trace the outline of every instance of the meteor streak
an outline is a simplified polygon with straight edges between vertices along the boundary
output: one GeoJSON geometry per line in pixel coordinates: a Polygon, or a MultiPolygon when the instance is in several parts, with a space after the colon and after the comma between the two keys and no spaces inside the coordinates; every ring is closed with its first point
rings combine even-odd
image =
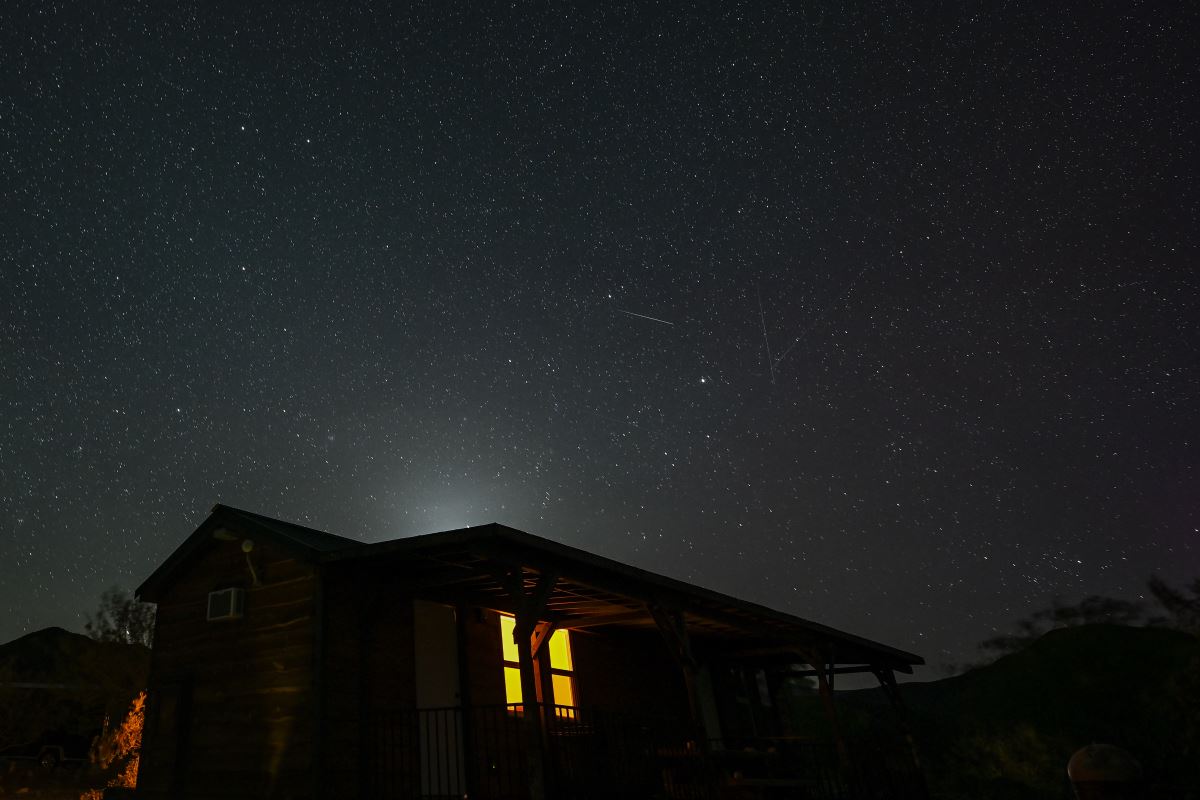
{"type": "Polygon", "coordinates": [[[675,323],[650,316],[620,309],[615,309],[627,315],[644,319],[670,326],[674,326],[675,323]]]}

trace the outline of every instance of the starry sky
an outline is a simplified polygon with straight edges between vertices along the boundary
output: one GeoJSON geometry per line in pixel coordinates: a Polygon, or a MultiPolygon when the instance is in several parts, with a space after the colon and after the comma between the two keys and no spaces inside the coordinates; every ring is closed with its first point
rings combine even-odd
{"type": "Polygon", "coordinates": [[[1151,572],[1175,583],[1200,575],[1199,327],[1196,10],[1191,4],[958,2],[922,9],[830,3],[204,3],[19,1],[0,12],[0,641],[51,624],[77,629],[107,585],[135,586],[221,502],[372,542],[493,520],[916,651],[935,665],[972,658],[976,643],[1050,601],[1101,593],[1136,599],[1151,572]]]}

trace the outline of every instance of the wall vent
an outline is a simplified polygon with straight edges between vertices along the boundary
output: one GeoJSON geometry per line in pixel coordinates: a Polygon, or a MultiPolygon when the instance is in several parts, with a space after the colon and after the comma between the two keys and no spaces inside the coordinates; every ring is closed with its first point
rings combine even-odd
{"type": "Polygon", "coordinates": [[[214,591],[208,594],[207,612],[207,621],[234,619],[239,619],[243,616],[244,604],[244,590],[239,588],[230,588],[222,590],[214,591]]]}

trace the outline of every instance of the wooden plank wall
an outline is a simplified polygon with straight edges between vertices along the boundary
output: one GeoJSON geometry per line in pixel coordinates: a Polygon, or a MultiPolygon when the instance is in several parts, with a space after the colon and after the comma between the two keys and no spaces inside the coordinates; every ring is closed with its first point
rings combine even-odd
{"type": "Polygon", "coordinates": [[[379,768],[379,725],[386,725],[388,714],[415,706],[414,646],[412,600],[404,591],[376,574],[351,564],[327,567],[325,583],[325,649],[323,666],[324,702],[323,787],[325,797],[350,798],[369,796],[371,774],[379,768]]]}
{"type": "MultiPolygon", "coordinates": [[[[306,800],[314,797],[320,753],[320,794],[325,797],[368,797],[378,743],[374,724],[389,713],[416,707],[412,597],[386,577],[357,564],[327,565],[323,597],[325,646],[320,675],[324,693],[322,745],[318,749],[315,731],[314,662],[316,571],[269,542],[257,542],[252,556],[259,583],[254,585],[239,541],[213,541],[198,552],[160,600],[150,679],[151,699],[138,788],[180,798],[260,798],[306,800]],[[246,588],[245,616],[239,621],[206,622],[207,593],[230,585],[246,588]]],[[[680,670],[656,632],[579,631],[572,634],[579,705],[645,716],[688,718],[688,702],[680,670]]],[[[498,613],[469,607],[465,620],[465,676],[472,705],[494,706],[505,703],[498,613]]]]}
{"type": "Polygon", "coordinates": [[[312,714],[314,569],[268,542],[257,542],[251,556],[260,583],[254,584],[240,542],[213,540],[178,574],[159,604],[150,676],[150,711],[139,776],[139,789],[167,792],[182,798],[274,798],[294,800],[312,797],[313,718],[312,714]],[[244,616],[241,620],[206,622],[207,595],[211,590],[238,585],[246,590],[244,616]]]}
{"type": "Polygon", "coordinates": [[[637,716],[685,720],[690,718],[690,707],[681,668],[669,653],[659,633],[651,631],[623,631],[593,629],[573,632],[571,638],[579,705],[637,716]]]}
{"type": "Polygon", "coordinates": [[[500,634],[500,615],[493,611],[468,607],[464,622],[466,631],[466,654],[467,661],[465,670],[468,696],[474,706],[499,706],[506,702],[503,678],[503,655],[500,634]]]}

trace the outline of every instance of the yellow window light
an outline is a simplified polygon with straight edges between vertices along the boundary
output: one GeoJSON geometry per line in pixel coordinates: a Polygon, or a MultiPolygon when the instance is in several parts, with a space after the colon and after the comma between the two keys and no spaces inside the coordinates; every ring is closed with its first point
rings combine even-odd
{"type": "Polygon", "coordinates": [[[551,669],[558,670],[571,671],[573,670],[568,630],[560,629],[554,632],[549,641],[551,669]]]}
{"type": "Polygon", "coordinates": [[[506,704],[511,705],[523,703],[520,671],[519,668],[506,666],[504,669],[504,677],[506,697],[506,704]]]}
{"type": "Polygon", "coordinates": [[[500,626],[502,645],[503,660],[510,662],[518,662],[519,658],[518,649],[516,644],[514,635],[515,631],[515,618],[509,615],[502,615],[500,618],[500,626]]]}
{"type": "Polygon", "coordinates": [[[568,675],[552,674],[552,680],[553,696],[555,705],[562,706],[574,707],[575,705],[573,678],[568,675]]]}
{"type": "MultiPolygon", "coordinates": [[[[554,632],[548,641],[550,669],[550,688],[554,704],[560,707],[557,714],[564,717],[574,718],[576,702],[570,636],[566,628],[554,632]]],[[[514,638],[516,620],[512,615],[500,614],[500,630],[506,703],[510,706],[515,706],[523,703],[523,697],[518,648],[514,638]]]]}

